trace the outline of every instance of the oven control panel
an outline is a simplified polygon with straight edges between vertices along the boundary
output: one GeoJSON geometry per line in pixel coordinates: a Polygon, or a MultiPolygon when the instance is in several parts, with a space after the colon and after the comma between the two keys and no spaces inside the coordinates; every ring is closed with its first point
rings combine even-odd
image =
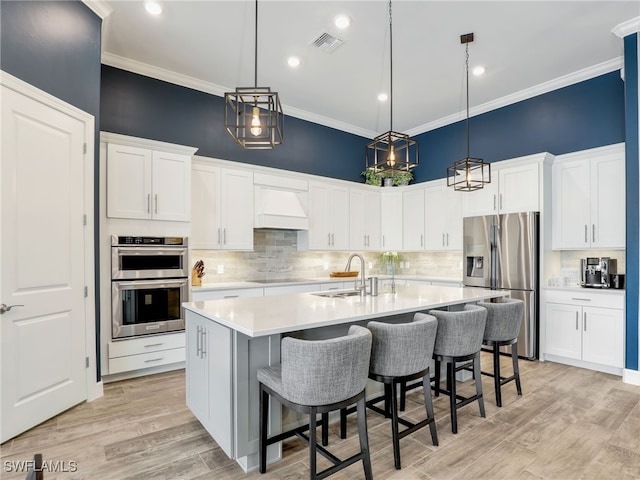
{"type": "Polygon", "coordinates": [[[112,245],[116,246],[125,245],[139,245],[143,246],[148,245],[171,245],[182,246],[187,244],[187,237],[160,237],[138,236],[112,236],[112,245]]]}

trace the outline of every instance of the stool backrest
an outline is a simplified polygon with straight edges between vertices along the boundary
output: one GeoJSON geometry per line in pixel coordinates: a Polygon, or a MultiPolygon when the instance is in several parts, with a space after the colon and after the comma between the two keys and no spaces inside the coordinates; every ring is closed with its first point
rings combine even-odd
{"type": "Polygon", "coordinates": [[[352,397],[363,391],[367,383],[372,339],[370,330],[360,326],[351,326],[346,336],[325,340],[311,341],[285,337],[281,343],[282,384],[285,396],[293,402],[303,405],[324,405],[338,402],[352,397]]]}
{"type": "Polygon", "coordinates": [[[484,340],[499,341],[505,341],[512,340],[518,337],[523,317],[524,307],[524,301],[517,299],[506,298],[499,302],[479,302],[478,305],[486,308],[488,312],[486,325],[484,335],[484,340]]]}
{"type": "Polygon", "coordinates": [[[437,319],[431,315],[417,313],[414,317],[414,321],[410,323],[393,324],[374,321],[368,323],[367,327],[372,333],[372,348],[370,368],[370,372],[379,375],[396,377],[410,375],[427,369],[431,363],[437,327],[437,319]]]}
{"type": "Polygon", "coordinates": [[[434,351],[435,354],[448,356],[463,356],[470,355],[477,352],[481,349],[487,314],[487,309],[474,305],[465,305],[464,310],[458,311],[449,311],[431,310],[429,313],[438,319],[438,328],[434,351]]]}

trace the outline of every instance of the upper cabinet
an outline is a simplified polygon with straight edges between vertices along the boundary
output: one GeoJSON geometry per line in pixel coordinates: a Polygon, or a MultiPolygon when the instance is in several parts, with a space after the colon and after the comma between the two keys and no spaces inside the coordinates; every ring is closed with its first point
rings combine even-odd
{"type": "Polygon", "coordinates": [[[190,204],[191,158],[196,149],[182,146],[113,134],[102,134],[101,138],[107,145],[107,216],[114,218],[145,219],[186,222],[190,220],[190,204]]]}
{"type": "Polygon", "coordinates": [[[381,242],[381,218],[380,209],[381,201],[379,189],[349,188],[349,250],[376,251],[380,250],[381,242]]]}
{"type": "Polygon", "coordinates": [[[388,251],[398,251],[403,249],[403,196],[401,191],[397,188],[382,188],[380,212],[381,217],[381,249],[388,251]]]}
{"type": "Polygon", "coordinates": [[[330,183],[309,182],[309,217],[308,248],[314,250],[349,250],[349,188],[330,183]]]}
{"type": "Polygon", "coordinates": [[[403,250],[411,251],[424,250],[425,220],[425,188],[414,188],[406,190],[402,192],[402,223],[403,227],[402,232],[403,250]]]}
{"type": "Polygon", "coordinates": [[[192,187],[191,191],[192,205],[192,230],[190,242],[192,249],[199,249],[253,250],[253,173],[248,170],[232,169],[199,163],[194,163],[192,170],[192,187]]]}
{"type": "Polygon", "coordinates": [[[491,182],[482,189],[472,192],[465,192],[463,199],[463,216],[466,217],[493,214],[511,213],[540,210],[539,190],[540,180],[540,160],[547,154],[538,154],[518,159],[492,164],[491,182]]]}
{"type": "Polygon", "coordinates": [[[425,189],[425,250],[434,251],[463,250],[463,234],[462,205],[464,196],[464,192],[458,192],[444,184],[438,185],[439,182],[430,182],[431,186],[425,189]]]}
{"type": "Polygon", "coordinates": [[[625,248],[625,182],[624,143],[558,156],[553,166],[552,209],[553,218],[552,243],[554,249],[620,249],[625,248]]]}

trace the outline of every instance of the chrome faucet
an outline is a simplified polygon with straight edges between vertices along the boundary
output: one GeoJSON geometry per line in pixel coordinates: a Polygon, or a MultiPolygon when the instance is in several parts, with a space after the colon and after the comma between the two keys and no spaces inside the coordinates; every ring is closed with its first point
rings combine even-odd
{"type": "Polygon", "coordinates": [[[357,257],[360,261],[360,285],[356,280],[355,285],[355,289],[360,290],[360,295],[366,295],[365,270],[365,261],[361,254],[354,253],[349,256],[346,267],[345,266],[345,271],[350,271],[351,266],[351,262],[354,257],[357,257]]]}

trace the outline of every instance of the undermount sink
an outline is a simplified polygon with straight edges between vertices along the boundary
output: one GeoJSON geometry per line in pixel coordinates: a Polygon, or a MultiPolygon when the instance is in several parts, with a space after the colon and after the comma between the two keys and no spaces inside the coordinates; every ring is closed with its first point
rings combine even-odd
{"type": "Polygon", "coordinates": [[[330,290],[328,291],[316,292],[312,292],[311,295],[323,297],[336,298],[343,298],[353,296],[360,295],[360,290],[330,290]]]}

